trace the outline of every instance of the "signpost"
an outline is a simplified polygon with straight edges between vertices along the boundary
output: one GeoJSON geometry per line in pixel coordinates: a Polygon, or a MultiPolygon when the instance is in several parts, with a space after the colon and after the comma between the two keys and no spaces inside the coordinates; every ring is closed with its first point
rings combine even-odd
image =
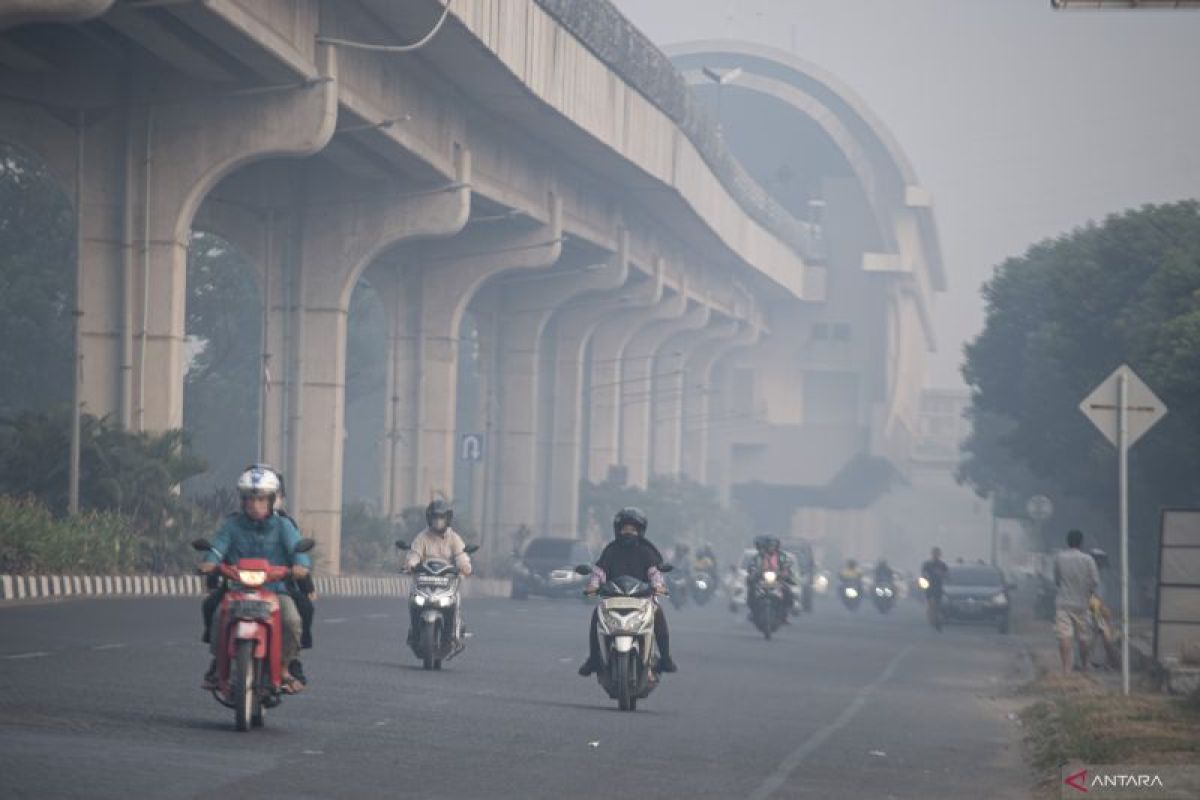
{"type": "Polygon", "coordinates": [[[1127,365],[1121,365],[1082,401],[1080,409],[1118,450],[1118,476],[1121,574],[1122,678],[1123,694],[1128,695],[1130,691],[1129,656],[1129,567],[1128,544],[1128,449],[1167,413],[1167,408],[1127,365]]]}
{"type": "Polygon", "coordinates": [[[482,462],[484,454],[485,440],[484,434],[480,433],[466,433],[460,435],[459,442],[459,459],[464,462],[469,463],[477,463],[482,462]]]}

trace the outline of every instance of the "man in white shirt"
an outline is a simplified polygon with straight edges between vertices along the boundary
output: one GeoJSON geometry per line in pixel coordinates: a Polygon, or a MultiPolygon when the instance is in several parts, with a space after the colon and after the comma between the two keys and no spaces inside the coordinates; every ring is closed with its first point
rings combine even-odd
{"type": "Polygon", "coordinates": [[[1073,659],[1072,642],[1078,643],[1082,670],[1087,672],[1087,647],[1091,632],[1091,627],[1088,613],[1090,600],[1099,585],[1099,573],[1095,560],[1081,549],[1084,534],[1078,530],[1071,530],[1067,535],[1068,548],[1056,554],[1054,560],[1054,578],[1057,589],[1056,599],[1055,628],[1059,643],[1060,656],[1064,675],[1070,673],[1073,659]]]}

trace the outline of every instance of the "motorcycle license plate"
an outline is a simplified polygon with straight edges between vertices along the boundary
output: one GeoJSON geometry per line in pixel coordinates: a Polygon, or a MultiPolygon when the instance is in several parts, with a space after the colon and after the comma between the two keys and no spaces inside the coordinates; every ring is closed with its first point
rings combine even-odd
{"type": "Polygon", "coordinates": [[[646,601],[636,598],[611,598],[604,601],[605,608],[620,610],[639,609],[643,607],[646,601]]]}
{"type": "Polygon", "coordinates": [[[271,605],[268,601],[256,600],[236,600],[229,604],[229,616],[236,619],[269,620],[271,615],[271,605]]]}

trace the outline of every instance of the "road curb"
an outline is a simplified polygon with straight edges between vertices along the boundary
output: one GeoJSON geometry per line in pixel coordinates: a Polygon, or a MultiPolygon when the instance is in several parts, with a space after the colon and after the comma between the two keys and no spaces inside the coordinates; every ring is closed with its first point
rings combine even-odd
{"type": "MultiPolygon", "coordinates": [[[[201,596],[207,592],[200,575],[168,576],[115,575],[88,576],[70,575],[0,575],[0,603],[23,600],[78,597],[201,596]]],[[[411,579],[401,576],[318,576],[313,579],[319,595],[334,597],[402,597],[408,594],[411,579]]],[[[463,597],[504,597],[510,595],[511,583],[509,579],[471,578],[463,581],[463,597]]]]}

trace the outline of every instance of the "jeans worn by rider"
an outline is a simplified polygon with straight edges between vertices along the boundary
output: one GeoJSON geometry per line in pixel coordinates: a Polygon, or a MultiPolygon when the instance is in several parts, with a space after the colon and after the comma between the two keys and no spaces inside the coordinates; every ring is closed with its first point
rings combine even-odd
{"type": "MultiPolygon", "coordinates": [[[[589,593],[594,592],[606,581],[622,576],[630,576],[650,584],[659,592],[665,591],[665,580],[659,569],[663,562],[662,556],[652,543],[641,537],[623,537],[608,544],[595,564],[586,589],[589,593]]],[[[670,638],[665,615],[656,598],[654,624],[655,636],[660,658],[660,671],[674,671],[674,664],[670,655],[670,638]]],[[[599,608],[593,612],[589,628],[589,658],[580,674],[589,674],[603,665],[603,658],[600,648],[598,629],[599,621],[599,608]]]]}
{"type": "MultiPolygon", "coordinates": [[[[311,559],[307,554],[294,552],[301,538],[294,524],[286,517],[273,513],[261,521],[255,521],[244,513],[237,513],[226,518],[215,538],[212,549],[205,557],[205,562],[235,564],[242,558],[258,558],[267,560],[272,566],[301,566],[311,570],[311,559]]],[[[277,593],[283,630],[282,643],[282,660],[285,667],[296,658],[300,650],[302,622],[300,615],[284,581],[266,583],[263,588],[277,593]]],[[[216,657],[220,636],[213,634],[219,621],[219,605],[210,619],[210,646],[212,654],[216,657]]]]}
{"type": "MultiPolygon", "coordinates": [[[[408,550],[405,561],[406,570],[411,571],[426,561],[432,559],[441,560],[455,565],[463,577],[471,576],[472,566],[470,557],[465,551],[466,545],[461,536],[451,527],[440,533],[427,527],[415,537],[408,550]]],[[[420,610],[410,605],[410,625],[408,640],[410,644],[414,642],[419,623],[420,610]]],[[[464,627],[461,599],[457,611],[459,618],[459,628],[464,627]]]]}

